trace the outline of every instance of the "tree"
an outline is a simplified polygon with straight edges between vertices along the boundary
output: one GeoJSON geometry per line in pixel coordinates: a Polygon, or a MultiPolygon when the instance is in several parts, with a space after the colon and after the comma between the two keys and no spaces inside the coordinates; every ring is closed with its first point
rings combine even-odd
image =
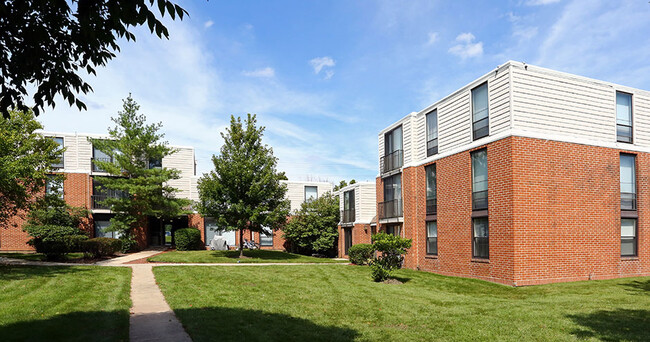
{"type": "Polygon", "coordinates": [[[63,151],[57,143],[51,139],[41,135],[35,131],[44,127],[35,119],[32,110],[24,111],[11,110],[8,119],[0,117],[0,227],[7,227],[11,218],[24,215],[24,211],[36,200],[37,194],[43,191],[47,179],[47,175],[52,169],[52,164],[59,162],[63,151]]]}
{"type": "Polygon", "coordinates": [[[112,0],[79,0],[63,1],[41,0],[21,0],[19,1],[0,1],[0,74],[2,85],[0,92],[0,109],[5,119],[9,118],[9,109],[15,106],[22,111],[28,110],[23,98],[28,95],[27,83],[35,83],[37,88],[33,96],[35,105],[33,109],[37,116],[46,104],[54,107],[55,95],[60,95],[70,106],[75,105],[80,109],[86,109],[86,105],[75,95],[81,92],[85,94],[92,90],[91,86],[82,80],[81,73],[95,74],[96,66],[104,66],[120,50],[117,40],[124,37],[128,41],[135,41],[136,37],[129,29],[147,24],[150,31],[160,37],[169,38],[168,30],[155,15],[151,8],[157,8],[163,18],[166,11],[173,20],[177,17],[182,20],[187,13],[184,9],[168,0],[132,0],[128,1],[112,0]]]}
{"type": "Polygon", "coordinates": [[[200,201],[200,211],[203,216],[213,217],[221,229],[230,231],[239,229],[240,243],[240,257],[243,257],[243,229],[261,233],[266,226],[276,230],[285,223],[290,210],[290,202],[285,199],[286,186],[279,181],[287,179],[284,173],[276,171],[277,161],[270,146],[261,144],[264,127],[256,128],[256,115],[248,114],[245,123],[238,117],[231,116],[230,127],[226,129],[226,133],[221,133],[224,143],[221,148],[220,155],[211,157],[215,169],[199,179],[198,186],[200,201]]]}
{"type": "Polygon", "coordinates": [[[163,124],[146,124],[146,116],[138,113],[140,107],[130,95],[123,102],[123,110],[118,112],[118,116],[111,120],[117,125],[109,131],[110,139],[89,139],[95,147],[110,157],[105,160],[93,160],[94,166],[108,173],[113,177],[94,177],[100,183],[100,191],[108,191],[113,194],[103,201],[115,214],[107,230],[118,232],[123,243],[123,249],[128,250],[134,248],[133,230],[146,221],[147,216],[153,216],[159,219],[161,226],[164,220],[188,213],[189,200],[174,197],[179,190],[169,185],[168,181],[180,178],[180,171],[160,166],[163,158],[176,152],[166,141],[162,141],[165,135],[159,132],[163,124]]]}
{"type": "Polygon", "coordinates": [[[306,254],[317,253],[330,255],[335,254],[338,238],[338,224],[340,220],[339,203],[338,197],[334,196],[328,192],[315,199],[310,200],[302,203],[301,208],[294,213],[289,221],[283,229],[284,238],[300,253],[306,254]]]}
{"type": "Polygon", "coordinates": [[[384,232],[373,235],[372,238],[374,250],[376,251],[375,256],[369,263],[372,271],[372,277],[374,281],[379,282],[386,280],[389,278],[393,270],[398,269],[402,267],[403,255],[406,254],[412,243],[412,239],[405,239],[391,234],[383,233],[384,232]]]}
{"type": "Polygon", "coordinates": [[[335,192],[349,185],[355,184],[356,182],[355,178],[354,180],[353,178],[349,183],[344,180],[341,180],[339,184],[334,186],[333,191],[335,191],[335,192]]]}

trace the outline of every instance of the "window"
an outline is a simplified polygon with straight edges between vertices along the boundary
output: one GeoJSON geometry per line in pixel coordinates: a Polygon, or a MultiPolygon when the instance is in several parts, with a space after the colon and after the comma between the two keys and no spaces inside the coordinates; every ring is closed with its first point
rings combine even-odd
{"type": "Polygon", "coordinates": [[[58,159],[57,161],[51,164],[51,167],[55,169],[60,169],[64,168],[64,155],[62,151],[64,147],[64,138],[62,137],[51,137],[51,139],[59,145],[58,150],[57,148],[58,153],[57,155],[58,159]]]}
{"type": "Polygon", "coordinates": [[[94,161],[107,162],[112,162],[113,158],[109,155],[104,152],[93,146],[93,166],[92,164],[93,171],[98,172],[104,172],[104,170],[103,170],[94,164],[94,161]]]}
{"type": "Polygon", "coordinates": [[[151,158],[149,160],[149,169],[151,169],[158,168],[158,169],[162,168],[162,161],[161,159],[151,158]]]}
{"type": "Polygon", "coordinates": [[[394,235],[400,237],[401,235],[401,225],[387,225],[385,229],[387,235],[388,234],[394,235]]]}
{"type": "Polygon", "coordinates": [[[637,256],[637,220],[625,218],[626,219],[621,219],[621,256],[637,256]]]}
{"type": "Polygon", "coordinates": [[[616,92],[616,110],[617,132],[617,142],[632,143],[633,141],[633,134],[632,111],[632,95],[626,93],[616,92]]]}
{"type": "Polygon", "coordinates": [[[110,224],[110,220],[96,220],[95,222],[94,220],[95,232],[95,237],[104,237],[115,238],[119,238],[120,235],[119,232],[107,232],[106,230],[110,224]]]}
{"type": "Polygon", "coordinates": [[[385,154],[382,158],[383,164],[383,172],[389,172],[401,168],[403,160],[402,139],[402,127],[400,126],[385,134],[384,140],[385,148],[385,154]]]}
{"type": "Polygon", "coordinates": [[[472,257],[477,258],[489,259],[489,222],[488,217],[481,217],[479,218],[473,218],[472,223],[473,227],[472,232],[473,243],[472,244],[472,257]]]}
{"type": "Polygon", "coordinates": [[[620,186],[621,206],[621,210],[637,210],[636,201],[636,189],[635,166],[635,156],[627,154],[620,154],[620,186]]]}
{"type": "Polygon", "coordinates": [[[390,218],[403,216],[402,209],[401,182],[401,174],[397,174],[383,179],[384,187],[384,201],[380,203],[380,212],[379,214],[380,218],[390,218]]]}
{"type": "Polygon", "coordinates": [[[425,168],[426,180],[426,215],[433,215],[437,213],[436,175],[436,164],[432,164],[425,168]]]}
{"type": "Polygon", "coordinates": [[[437,239],[437,222],[435,221],[428,221],[430,222],[426,222],[427,234],[427,239],[426,252],[427,254],[436,255],[438,254],[437,239]]]}
{"type": "Polygon", "coordinates": [[[356,218],[355,217],[355,189],[348,191],[344,192],[343,199],[344,197],[344,208],[342,218],[342,222],[354,222],[356,218]]]}
{"type": "Polygon", "coordinates": [[[63,199],[64,192],[63,187],[63,180],[60,176],[54,175],[47,175],[46,184],[46,194],[51,195],[58,195],[59,198],[63,199]]]}
{"type": "Polygon", "coordinates": [[[488,208],[488,178],[487,155],[487,151],[483,149],[471,153],[472,177],[472,206],[473,210],[483,210],[488,208]]]}
{"type": "Polygon", "coordinates": [[[427,143],[427,156],[434,155],[438,153],[438,125],[437,110],[434,110],[426,115],[427,143]]]}
{"type": "Polygon", "coordinates": [[[220,230],[216,222],[213,218],[207,216],[204,220],[204,224],[205,244],[210,246],[210,242],[217,236],[222,236],[222,230],[220,230]]]}
{"type": "Polygon", "coordinates": [[[345,255],[348,255],[349,249],[352,245],[352,229],[350,228],[345,228],[344,231],[344,251],[345,255]]]}
{"type": "Polygon", "coordinates": [[[263,227],[262,229],[263,231],[260,235],[260,246],[273,246],[273,233],[271,229],[267,227],[263,227]]]}
{"type": "Polygon", "coordinates": [[[472,106],[472,117],[473,139],[475,140],[489,135],[489,121],[488,98],[488,93],[487,82],[471,90],[472,106]]]}
{"type": "Polygon", "coordinates": [[[318,198],[318,193],[317,186],[305,186],[305,201],[318,198]]]}

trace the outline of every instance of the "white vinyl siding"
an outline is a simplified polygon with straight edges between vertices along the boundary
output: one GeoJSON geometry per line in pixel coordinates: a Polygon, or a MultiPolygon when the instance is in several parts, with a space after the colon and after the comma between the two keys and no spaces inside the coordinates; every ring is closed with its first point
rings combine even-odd
{"type": "Polygon", "coordinates": [[[305,199],[305,186],[316,186],[318,191],[318,195],[319,197],[325,193],[332,191],[332,184],[328,182],[311,182],[307,181],[303,182],[297,181],[280,181],[287,185],[287,192],[285,197],[290,200],[291,204],[291,211],[298,210],[305,199]]]}
{"type": "Polygon", "coordinates": [[[344,193],[347,191],[354,190],[355,202],[355,223],[370,223],[376,215],[377,208],[376,195],[376,184],[371,182],[360,182],[344,187],[337,192],[339,195],[339,205],[341,211],[344,207],[344,193]]]}

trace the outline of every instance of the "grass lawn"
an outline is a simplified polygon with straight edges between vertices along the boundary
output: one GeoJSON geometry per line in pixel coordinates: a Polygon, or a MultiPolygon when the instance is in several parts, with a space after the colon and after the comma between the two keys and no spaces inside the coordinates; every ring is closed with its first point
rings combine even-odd
{"type": "MultiPolygon", "coordinates": [[[[27,260],[32,261],[46,261],[45,256],[41,253],[0,253],[0,257],[19,259],[27,260]]],[[[69,260],[68,261],[83,259],[84,257],[84,253],[68,253],[63,261],[69,260]]]]}
{"type": "Polygon", "coordinates": [[[399,270],[395,275],[405,283],[398,285],[371,282],[369,267],[264,266],[259,267],[154,267],[154,273],[167,300],[195,342],[212,340],[281,341],[420,341],[428,340],[452,341],[474,341],[497,340],[505,341],[604,340],[647,341],[650,336],[650,277],[557,284],[519,288],[513,288],[472,279],[448,277],[410,270],[399,270]]]}
{"type": "Polygon", "coordinates": [[[195,263],[236,263],[239,261],[242,263],[341,263],[339,262],[347,263],[347,260],[336,260],[328,258],[319,258],[277,251],[265,250],[244,250],[244,255],[249,258],[239,259],[239,251],[232,250],[226,251],[214,251],[202,250],[200,251],[175,251],[164,253],[148,258],[147,261],[158,262],[195,263]]]}
{"type": "Polygon", "coordinates": [[[15,266],[0,266],[0,341],[128,341],[130,297],[130,286],[131,270],[127,268],[117,268],[80,266],[60,267],[15,266]]]}

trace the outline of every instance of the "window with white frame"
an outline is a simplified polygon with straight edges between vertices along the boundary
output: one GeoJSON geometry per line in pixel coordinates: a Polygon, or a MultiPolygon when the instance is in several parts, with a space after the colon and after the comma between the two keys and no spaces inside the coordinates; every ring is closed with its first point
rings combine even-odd
{"type": "Polygon", "coordinates": [[[489,135],[489,126],[488,93],[488,87],[487,82],[471,90],[472,110],[472,123],[473,139],[475,140],[489,135]]]}

